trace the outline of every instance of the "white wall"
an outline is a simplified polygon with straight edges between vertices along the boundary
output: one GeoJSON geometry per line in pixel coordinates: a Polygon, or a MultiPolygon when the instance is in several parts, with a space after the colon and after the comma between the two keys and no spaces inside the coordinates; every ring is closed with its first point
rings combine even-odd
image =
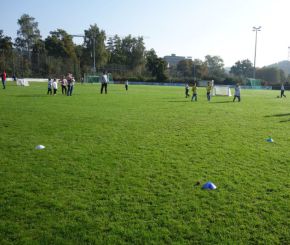
{"type": "MultiPolygon", "coordinates": [[[[22,78],[28,80],[28,82],[47,82],[48,80],[48,78],[22,78]]],[[[7,78],[7,81],[13,81],[13,78],[7,78]]]]}

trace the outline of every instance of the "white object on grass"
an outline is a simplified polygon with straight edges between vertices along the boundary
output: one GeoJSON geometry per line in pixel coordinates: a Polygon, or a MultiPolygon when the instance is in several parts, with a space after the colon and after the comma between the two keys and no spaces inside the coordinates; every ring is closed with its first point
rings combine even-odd
{"type": "Polygon", "coordinates": [[[213,89],[212,95],[213,95],[217,96],[215,95],[228,96],[232,96],[230,86],[224,85],[215,85],[213,89]]]}
{"type": "Polygon", "coordinates": [[[34,148],[40,150],[45,148],[46,147],[42,145],[38,145],[34,148]]]}
{"type": "Polygon", "coordinates": [[[29,83],[27,79],[17,79],[16,84],[19,86],[29,86],[29,83]]]}

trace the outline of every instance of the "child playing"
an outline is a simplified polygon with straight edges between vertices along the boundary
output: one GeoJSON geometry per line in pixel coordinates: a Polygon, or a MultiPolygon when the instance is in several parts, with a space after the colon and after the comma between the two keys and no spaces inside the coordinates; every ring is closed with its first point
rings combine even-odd
{"type": "Polygon", "coordinates": [[[185,96],[186,98],[189,97],[189,86],[187,83],[185,86],[185,96]]]}
{"type": "Polygon", "coordinates": [[[192,96],[191,100],[192,102],[195,98],[195,101],[197,101],[197,87],[195,82],[192,88],[193,95],[192,96]]]}
{"type": "Polygon", "coordinates": [[[239,103],[240,101],[240,88],[239,84],[236,84],[235,88],[235,92],[233,102],[235,102],[235,99],[238,98],[239,103]]]}
{"type": "Polygon", "coordinates": [[[210,101],[211,99],[211,93],[210,95],[212,88],[212,86],[210,82],[208,82],[208,86],[206,87],[207,95],[207,100],[210,101]]]}
{"type": "Polygon", "coordinates": [[[57,81],[58,80],[54,79],[52,84],[53,88],[53,94],[56,95],[57,91],[57,86],[58,88],[57,81]]]}

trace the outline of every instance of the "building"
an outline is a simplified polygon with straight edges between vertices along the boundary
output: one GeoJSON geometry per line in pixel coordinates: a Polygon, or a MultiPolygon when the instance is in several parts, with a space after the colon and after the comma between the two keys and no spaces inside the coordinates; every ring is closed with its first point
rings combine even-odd
{"type": "Polygon", "coordinates": [[[192,57],[188,56],[189,57],[181,56],[176,56],[176,54],[171,54],[171,56],[164,56],[164,58],[163,59],[168,63],[169,67],[176,66],[180,61],[185,60],[192,60],[192,57]]]}

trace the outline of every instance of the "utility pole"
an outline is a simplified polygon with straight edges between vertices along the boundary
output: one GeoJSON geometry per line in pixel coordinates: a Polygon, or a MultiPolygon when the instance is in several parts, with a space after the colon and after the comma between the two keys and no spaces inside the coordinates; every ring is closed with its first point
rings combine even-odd
{"type": "Polygon", "coordinates": [[[255,80],[256,72],[256,57],[257,41],[257,32],[260,31],[261,31],[261,26],[257,27],[253,27],[253,31],[255,31],[255,45],[254,60],[254,64],[253,77],[255,80]]]}

